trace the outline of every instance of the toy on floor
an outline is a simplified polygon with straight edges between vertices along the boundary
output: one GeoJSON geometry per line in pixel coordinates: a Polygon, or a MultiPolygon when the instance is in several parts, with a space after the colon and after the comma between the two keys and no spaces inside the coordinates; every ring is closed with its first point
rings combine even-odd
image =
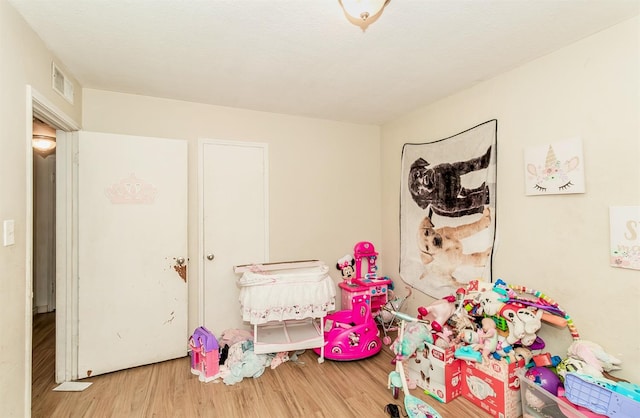
{"type": "MultiPolygon", "coordinates": [[[[387,386],[392,392],[394,399],[398,399],[400,387],[404,393],[404,403],[405,409],[409,418],[441,418],[441,415],[433,408],[424,401],[410,394],[407,381],[404,370],[403,360],[407,358],[407,346],[405,333],[407,329],[407,325],[419,324],[426,325],[420,320],[403,313],[394,311],[393,313],[400,319],[399,334],[397,340],[398,344],[394,344],[392,348],[395,354],[395,370],[389,373],[387,386]]],[[[427,332],[430,338],[430,332],[427,328],[427,332]]],[[[412,346],[416,341],[411,341],[412,346]]]]}
{"type": "Polygon", "coordinates": [[[396,297],[392,289],[388,289],[388,297],[389,299],[382,309],[377,313],[376,318],[380,324],[384,334],[383,340],[382,340],[385,345],[389,345],[391,342],[391,337],[389,337],[388,332],[397,331],[398,327],[396,316],[391,312],[396,311],[398,312],[402,310],[407,300],[412,295],[412,288],[406,285],[407,293],[406,297],[396,297]]]}
{"type": "Polygon", "coordinates": [[[191,351],[191,370],[192,374],[198,375],[200,381],[207,382],[214,380],[219,371],[219,345],[217,339],[206,327],[202,326],[196,329],[189,340],[189,348],[191,351]]]}
{"type": "MultiPolygon", "coordinates": [[[[377,325],[371,313],[371,301],[369,295],[358,295],[353,297],[351,309],[338,311],[329,314],[323,319],[325,344],[324,355],[326,359],[346,361],[363,359],[375,355],[381,350],[382,346],[377,325]]],[[[320,355],[322,349],[314,348],[315,353],[320,355]]]]}
{"type": "Polygon", "coordinates": [[[426,343],[434,344],[433,335],[426,322],[400,312],[394,311],[394,315],[401,319],[399,331],[399,335],[390,347],[395,354],[394,360],[405,360],[414,355],[416,352],[425,348],[426,343]]]}
{"type": "Polygon", "coordinates": [[[338,260],[337,268],[341,270],[344,280],[338,284],[342,295],[342,310],[351,309],[351,301],[354,296],[366,294],[370,296],[370,301],[372,316],[376,317],[388,301],[388,292],[390,287],[392,287],[392,281],[387,277],[379,277],[376,275],[377,269],[377,253],[372,243],[364,241],[354,244],[354,256],[347,255],[338,260]],[[367,266],[362,266],[365,261],[367,266]]]}

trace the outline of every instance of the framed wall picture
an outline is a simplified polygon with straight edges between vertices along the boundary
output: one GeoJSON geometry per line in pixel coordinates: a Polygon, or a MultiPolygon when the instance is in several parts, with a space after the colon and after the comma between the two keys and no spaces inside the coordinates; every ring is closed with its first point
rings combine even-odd
{"type": "Polygon", "coordinates": [[[526,147],[524,154],[526,195],[572,194],[585,192],[584,169],[584,162],[581,139],[576,138],[539,146],[526,147]]]}
{"type": "Polygon", "coordinates": [[[610,257],[610,265],[614,267],[640,270],[640,206],[612,206],[610,209],[610,238],[611,242],[610,257]]]}

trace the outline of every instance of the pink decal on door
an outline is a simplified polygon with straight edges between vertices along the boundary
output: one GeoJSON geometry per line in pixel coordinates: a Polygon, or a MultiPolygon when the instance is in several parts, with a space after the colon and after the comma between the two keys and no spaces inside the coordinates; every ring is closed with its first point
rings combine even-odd
{"type": "Polygon", "coordinates": [[[157,189],[153,185],[138,178],[132,173],[127,177],[122,179],[105,190],[105,194],[112,204],[153,204],[157,193],[157,189]]]}

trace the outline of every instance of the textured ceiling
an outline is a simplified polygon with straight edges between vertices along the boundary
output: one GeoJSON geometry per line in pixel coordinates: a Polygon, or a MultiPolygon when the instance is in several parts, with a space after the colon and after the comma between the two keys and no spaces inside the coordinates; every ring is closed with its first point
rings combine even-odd
{"type": "Polygon", "coordinates": [[[639,0],[391,0],[379,19],[364,32],[347,20],[337,0],[9,0],[83,87],[257,110],[368,124],[382,124],[422,106],[548,53],[637,15],[640,9],[639,0]]]}

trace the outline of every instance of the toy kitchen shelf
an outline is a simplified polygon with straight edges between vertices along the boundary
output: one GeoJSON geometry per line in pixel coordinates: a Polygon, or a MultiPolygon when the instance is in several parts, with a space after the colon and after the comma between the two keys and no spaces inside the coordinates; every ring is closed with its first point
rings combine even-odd
{"type": "Polygon", "coordinates": [[[393,282],[385,278],[367,278],[365,279],[353,279],[349,282],[345,281],[338,284],[341,290],[341,305],[343,310],[352,309],[352,299],[357,296],[364,295],[370,295],[371,311],[374,316],[388,301],[388,297],[389,285],[393,282]]]}

